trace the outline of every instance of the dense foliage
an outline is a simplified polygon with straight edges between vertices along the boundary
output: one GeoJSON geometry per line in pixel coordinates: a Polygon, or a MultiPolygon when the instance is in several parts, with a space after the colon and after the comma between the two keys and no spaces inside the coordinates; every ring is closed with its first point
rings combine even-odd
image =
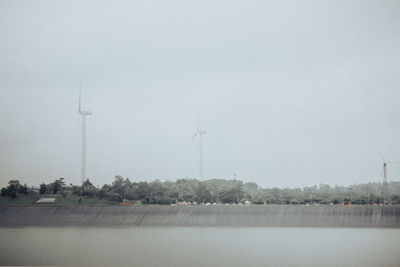
{"type": "Polygon", "coordinates": [[[20,184],[19,180],[10,180],[7,187],[3,187],[1,190],[1,196],[4,197],[16,198],[18,194],[22,194],[24,195],[28,194],[28,188],[26,184],[22,185],[20,184]]]}
{"type": "Polygon", "coordinates": [[[49,184],[42,183],[39,188],[29,188],[25,185],[21,185],[18,180],[11,180],[8,186],[1,189],[1,196],[14,198],[21,194],[32,192],[43,194],[71,194],[86,198],[96,198],[116,202],[129,201],[134,203],[149,204],[171,204],[179,202],[202,203],[242,203],[246,201],[256,204],[339,204],[343,203],[362,204],[400,204],[400,182],[391,182],[386,185],[372,183],[348,186],[338,186],[332,187],[323,183],[318,186],[299,188],[286,188],[282,189],[276,188],[263,188],[254,183],[244,183],[238,180],[213,179],[205,181],[201,181],[194,179],[179,179],[175,182],[171,181],[134,182],[117,175],[112,183],[99,187],[94,186],[88,179],[81,185],[66,185],[62,177],[49,184]]]}

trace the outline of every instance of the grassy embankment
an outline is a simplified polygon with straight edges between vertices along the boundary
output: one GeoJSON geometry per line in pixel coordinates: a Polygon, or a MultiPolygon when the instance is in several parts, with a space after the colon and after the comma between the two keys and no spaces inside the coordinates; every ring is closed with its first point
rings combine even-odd
{"type": "Polygon", "coordinates": [[[15,198],[5,197],[0,197],[0,206],[61,206],[84,205],[112,205],[117,204],[106,200],[102,200],[97,198],[85,198],[70,194],[67,194],[64,196],[60,194],[45,194],[43,195],[19,195],[15,198]],[[52,198],[56,198],[55,203],[36,203],[41,197],[52,198]],[[81,201],[78,200],[81,199],[81,201]]]}

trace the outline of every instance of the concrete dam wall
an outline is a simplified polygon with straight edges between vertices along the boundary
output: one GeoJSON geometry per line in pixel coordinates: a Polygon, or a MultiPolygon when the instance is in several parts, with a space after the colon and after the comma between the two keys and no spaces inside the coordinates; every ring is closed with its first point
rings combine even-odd
{"type": "Polygon", "coordinates": [[[400,206],[385,206],[381,207],[361,206],[344,207],[340,206],[327,206],[283,205],[277,206],[263,205],[241,206],[176,206],[144,205],[142,206],[93,206],[53,207],[49,206],[33,207],[0,207],[0,226],[195,226],[218,227],[228,226],[237,227],[274,227],[278,226],[285,227],[400,227],[400,206]]]}

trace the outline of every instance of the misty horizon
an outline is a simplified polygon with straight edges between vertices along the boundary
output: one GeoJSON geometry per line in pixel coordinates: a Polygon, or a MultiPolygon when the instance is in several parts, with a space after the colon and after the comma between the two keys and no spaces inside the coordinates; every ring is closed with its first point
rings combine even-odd
{"type": "MultiPolygon", "coordinates": [[[[110,183],[116,174],[135,181],[172,180],[191,178],[199,179],[198,158],[198,139],[192,140],[200,116],[200,128],[208,132],[203,138],[204,179],[235,179],[255,183],[265,188],[303,187],[322,184],[345,185],[382,182],[382,153],[387,161],[400,160],[399,76],[400,48],[400,2],[391,1],[279,2],[251,3],[223,1],[202,3],[196,1],[140,2],[122,2],[116,5],[106,1],[86,1],[56,2],[49,1],[4,1],[0,2],[0,57],[0,187],[14,178],[33,186],[62,177],[69,183],[80,184],[81,158],[81,123],[78,112],[79,88],[82,80],[82,109],[94,111],[87,119],[87,176],[95,186],[110,183]]],[[[400,181],[400,164],[388,165],[388,181],[400,181]]]]}

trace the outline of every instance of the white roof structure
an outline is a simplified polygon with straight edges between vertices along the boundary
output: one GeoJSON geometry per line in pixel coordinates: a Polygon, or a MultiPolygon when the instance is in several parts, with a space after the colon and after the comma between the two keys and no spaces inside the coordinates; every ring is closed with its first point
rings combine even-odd
{"type": "Polygon", "coordinates": [[[43,198],[43,197],[39,199],[36,203],[54,203],[56,199],[57,198],[43,198]]]}

